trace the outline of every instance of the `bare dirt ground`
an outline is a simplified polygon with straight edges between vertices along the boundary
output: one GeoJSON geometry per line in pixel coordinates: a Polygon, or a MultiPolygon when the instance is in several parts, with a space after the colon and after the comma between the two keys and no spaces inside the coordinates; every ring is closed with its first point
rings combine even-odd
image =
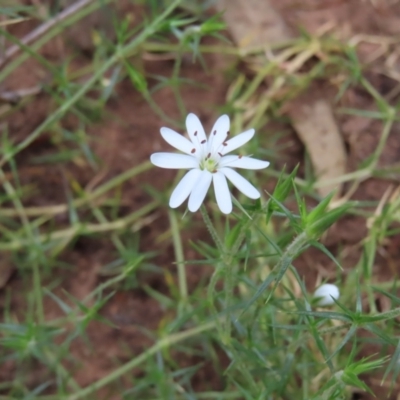
{"type": "MultiPolygon", "coordinates": [[[[99,170],[90,169],[86,164],[68,163],[59,168],[49,169],[45,166],[32,166],[32,158],[47,154],[54,149],[52,137],[44,135],[19,155],[17,160],[23,184],[33,183],[37,193],[27,206],[51,205],[65,202],[65,174],[72,176],[82,187],[95,186],[143,161],[148,160],[152,152],[166,149],[158,129],[167,124],[158,118],[128,80],[119,83],[105,111],[113,118],[103,118],[90,127],[91,146],[94,152],[101,161],[99,170]]],[[[155,330],[162,319],[167,317],[157,302],[142,290],[117,291],[101,312],[114,326],[97,323],[90,323],[87,333],[91,347],[79,339],[72,345],[71,352],[77,361],[70,367],[76,370],[75,378],[79,385],[85,386],[111,372],[116,365],[143,351],[152,342],[143,332],[143,328],[155,330]]],[[[315,32],[330,23],[342,38],[362,34],[391,36],[400,34],[400,2],[370,1],[304,1],[280,0],[272,2],[294,32],[301,25],[311,32],[315,32]]],[[[61,282],[55,292],[62,297],[62,288],[80,300],[91,292],[102,279],[99,269],[114,258],[112,246],[104,239],[99,247],[99,241],[82,237],[60,256],[67,266],[56,271],[61,282]]],[[[203,84],[203,88],[182,87],[182,95],[187,109],[197,114],[208,129],[219,113],[218,108],[224,104],[226,91],[229,84],[225,72],[231,61],[219,54],[204,55],[210,74],[189,59],[183,63],[182,76],[203,84]]],[[[336,115],[348,152],[348,171],[352,170],[376,148],[382,128],[382,123],[359,117],[336,115]]],[[[323,240],[330,250],[341,248],[345,270],[352,268],[362,249],[357,245],[366,233],[365,219],[351,215],[333,227],[323,240]]],[[[151,201],[151,197],[142,188],[146,180],[158,190],[166,189],[174,178],[176,172],[151,169],[138,179],[132,179],[122,187],[121,213],[127,213],[151,201]]],[[[32,102],[13,115],[9,123],[9,130],[16,141],[20,141],[44,120],[54,105],[47,94],[43,92],[32,102]]],[[[399,274],[400,236],[396,234],[386,243],[385,250],[376,261],[375,270],[378,277],[394,276],[399,274]]],[[[295,263],[301,274],[324,273],[324,277],[330,277],[335,269],[332,262],[318,251],[311,250],[304,253],[295,263]]],[[[19,89],[37,84],[38,80],[46,79],[37,63],[30,61],[18,69],[7,81],[7,90],[19,89]]],[[[286,164],[289,170],[304,159],[304,148],[294,132],[286,126],[285,150],[277,157],[277,169],[286,164]]],[[[364,180],[352,198],[356,200],[379,200],[390,184],[398,184],[399,176],[391,182],[374,179],[364,180]]],[[[168,228],[168,218],[165,212],[158,212],[155,221],[142,230],[140,247],[142,251],[153,250],[156,237],[168,228]]],[[[42,54],[56,63],[80,44],[71,36],[58,38],[44,48],[42,54]]],[[[395,125],[380,160],[380,165],[387,165],[400,161],[400,125],[395,125]]],[[[180,118],[169,87],[156,92],[154,99],[167,115],[174,119],[180,118]]],[[[214,390],[221,390],[223,378],[216,376],[204,365],[193,377],[193,386],[202,387],[205,382],[214,390]]],[[[373,109],[374,105],[364,92],[350,90],[343,101],[347,107],[373,109]]],[[[173,60],[146,60],[143,65],[149,74],[171,76],[173,60]]],[[[141,281],[154,288],[167,292],[168,286],[164,275],[149,272],[140,277],[141,281]]],[[[394,80],[378,72],[370,77],[383,96],[395,86],[394,80]]],[[[170,263],[174,259],[172,246],[162,244],[156,262],[175,273],[170,263]]],[[[189,290],[207,273],[207,268],[193,266],[188,268],[189,290]]],[[[62,317],[61,309],[49,298],[44,305],[47,318],[62,317]]],[[[7,284],[15,292],[29,285],[18,273],[14,273],[7,284]]],[[[387,393],[385,388],[379,387],[379,378],[371,377],[369,382],[379,399],[387,393]]],[[[27,307],[21,298],[15,295],[12,299],[12,308],[17,315],[27,307]]],[[[32,29],[33,23],[28,22],[12,29],[20,37],[32,29]]],[[[7,380],[15,371],[11,364],[0,372],[0,381],[7,380]]],[[[37,374],[32,376],[32,386],[41,382],[40,367],[37,374]]],[[[197,258],[196,253],[185,245],[187,259],[197,258]]],[[[76,121],[72,116],[63,127],[75,127],[76,121]]],[[[87,57],[83,54],[73,62],[84,65],[87,57]]],[[[354,394],[354,399],[370,399],[369,394],[354,394]]],[[[373,50],[367,46],[361,58],[368,58],[373,50]]],[[[201,227],[194,234],[199,238],[207,237],[201,227]]],[[[0,293],[0,307],[5,303],[5,289],[0,293]]],[[[57,215],[58,222],[67,222],[67,215],[57,215]]],[[[274,185],[272,180],[264,185],[266,189],[274,185]]],[[[50,283],[55,276],[47,276],[50,283]]],[[[156,83],[149,78],[150,86],[156,83]]],[[[138,377],[143,371],[137,370],[138,377]]]]}

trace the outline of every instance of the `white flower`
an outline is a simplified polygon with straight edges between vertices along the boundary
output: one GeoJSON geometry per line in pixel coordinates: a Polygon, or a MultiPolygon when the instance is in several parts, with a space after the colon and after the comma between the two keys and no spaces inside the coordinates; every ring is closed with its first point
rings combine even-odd
{"type": "Polygon", "coordinates": [[[317,303],[315,303],[319,306],[327,306],[332,305],[335,303],[333,299],[337,300],[338,299],[340,295],[339,290],[337,286],[333,284],[323,284],[316,290],[313,297],[317,299],[317,303]]]}
{"type": "Polygon", "coordinates": [[[255,170],[269,167],[269,162],[239,155],[226,155],[249,141],[254,136],[255,130],[251,129],[229,139],[230,121],[228,115],[223,115],[215,122],[208,139],[201,123],[197,116],[191,113],[186,117],[186,127],[190,140],[170,129],[165,127],[161,128],[160,132],[165,141],[185,154],[167,153],[155,153],[151,155],[151,162],[158,167],[173,169],[185,169],[189,170],[173,191],[169,203],[170,207],[175,208],[180,206],[189,196],[188,207],[191,212],[198,211],[207,193],[212,180],[218,206],[223,213],[228,214],[232,211],[232,202],[226,178],[240,191],[250,198],[255,199],[260,197],[259,191],[232,168],[241,168],[255,170]]]}

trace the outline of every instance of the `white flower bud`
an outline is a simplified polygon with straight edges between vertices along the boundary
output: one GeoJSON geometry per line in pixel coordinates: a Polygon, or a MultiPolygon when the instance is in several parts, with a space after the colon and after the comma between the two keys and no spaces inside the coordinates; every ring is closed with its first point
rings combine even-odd
{"type": "Polygon", "coordinates": [[[313,297],[319,300],[315,303],[319,306],[327,306],[335,304],[333,299],[337,300],[338,299],[340,295],[339,290],[337,286],[333,284],[323,284],[316,290],[313,297]]]}

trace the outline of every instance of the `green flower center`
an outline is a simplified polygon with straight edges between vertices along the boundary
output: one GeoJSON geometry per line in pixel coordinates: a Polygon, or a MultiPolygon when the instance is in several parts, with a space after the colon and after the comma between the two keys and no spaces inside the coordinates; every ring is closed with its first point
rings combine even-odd
{"type": "Polygon", "coordinates": [[[212,173],[215,173],[217,170],[218,162],[211,158],[206,158],[206,159],[201,161],[200,164],[200,169],[203,170],[207,170],[212,173]]]}

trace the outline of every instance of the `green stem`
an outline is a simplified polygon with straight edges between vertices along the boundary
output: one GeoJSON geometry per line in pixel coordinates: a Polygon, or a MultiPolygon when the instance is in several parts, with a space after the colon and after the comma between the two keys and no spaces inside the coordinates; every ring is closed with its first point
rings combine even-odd
{"type": "Polygon", "coordinates": [[[38,264],[37,260],[33,260],[33,289],[35,301],[36,309],[36,314],[38,322],[38,323],[43,324],[45,320],[45,317],[43,304],[42,289],[40,273],[38,264]]]}
{"type": "Polygon", "coordinates": [[[150,92],[148,91],[144,91],[146,92],[142,92],[142,94],[144,98],[148,103],[150,107],[158,116],[171,125],[178,127],[179,127],[179,124],[177,124],[177,121],[169,117],[162,109],[153,98],[150,92]]]}
{"type": "Polygon", "coordinates": [[[181,117],[184,117],[187,113],[181,96],[179,90],[179,74],[181,65],[182,57],[182,51],[180,47],[176,55],[176,57],[173,69],[172,78],[172,88],[181,117]]]}
{"type": "Polygon", "coordinates": [[[375,315],[367,316],[369,318],[368,322],[373,322],[384,321],[384,320],[397,318],[400,314],[400,307],[398,307],[391,310],[381,313],[376,313],[375,315]]]}
{"type": "Polygon", "coordinates": [[[201,204],[200,210],[205,224],[207,228],[219,251],[223,254],[225,253],[225,248],[219,236],[210,219],[207,211],[205,206],[201,204]]]}
{"type": "Polygon", "coordinates": [[[215,306],[215,287],[221,275],[224,275],[224,289],[225,297],[224,308],[227,310],[225,322],[225,327],[224,332],[219,323],[217,326],[218,330],[221,335],[222,339],[225,344],[229,344],[231,333],[231,316],[229,310],[232,304],[233,292],[235,282],[234,275],[234,260],[237,253],[244,240],[247,230],[258,221],[258,219],[261,214],[255,214],[245,223],[234,243],[229,251],[224,246],[210,219],[206,209],[203,204],[200,209],[204,222],[222,256],[222,260],[217,266],[211,278],[208,289],[207,296],[208,302],[215,317],[218,315],[218,311],[215,306]]]}
{"type": "MultiPolygon", "coordinates": [[[[253,225],[257,223],[262,213],[258,213],[253,215],[247,221],[242,228],[232,247],[229,251],[224,258],[223,262],[225,267],[225,274],[226,278],[224,283],[225,299],[225,306],[228,311],[232,304],[234,285],[235,281],[234,280],[235,273],[234,268],[234,264],[233,262],[245,238],[246,233],[253,225]]],[[[225,323],[225,329],[224,338],[226,342],[230,342],[231,332],[231,317],[230,312],[227,312],[225,323]]]]}
{"type": "Polygon", "coordinates": [[[182,243],[178,224],[176,214],[173,210],[169,210],[169,217],[171,228],[175,257],[177,263],[178,279],[180,296],[180,300],[186,302],[188,292],[187,288],[187,284],[185,264],[182,243]]]}
{"type": "Polygon", "coordinates": [[[217,327],[218,333],[221,338],[223,337],[223,330],[222,326],[218,317],[218,311],[215,305],[215,296],[216,294],[215,287],[220,277],[223,270],[224,265],[221,263],[219,263],[211,277],[208,287],[207,292],[207,301],[211,311],[214,317],[214,320],[217,321],[217,327]]]}
{"type": "MultiPolygon", "coordinates": [[[[198,48],[200,53],[211,53],[229,55],[233,55],[238,57],[245,58],[250,55],[264,54],[265,50],[264,46],[247,48],[243,48],[215,45],[200,45],[198,48]]],[[[170,43],[150,42],[144,43],[142,47],[146,52],[161,53],[175,53],[179,51],[193,53],[193,49],[188,44],[182,43],[176,44],[170,43]]],[[[274,44],[270,43],[270,50],[278,50],[287,47],[293,47],[296,43],[297,39],[289,40],[285,42],[281,42],[274,44]]]]}
{"type": "MultiPolygon", "coordinates": [[[[200,209],[204,222],[222,257],[222,262],[218,263],[210,281],[207,293],[207,297],[209,305],[213,314],[215,318],[218,318],[218,311],[215,305],[215,287],[221,275],[225,275],[225,290],[227,290],[227,285],[230,289],[233,285],[232,277],[228,277],[229,273],[226,272],[229,268],[229,259],[227,256],[225,247],[220,238],[209,217],[206,207],[203,204],[200,209]],[[229,278],[229,282],[228,286],[226,282],[229,278]]],[[[221,338],[225,337],[222,327],[219,322],[217,326],[221,338]]],[[[231,325],[230,324],[230,317],[228,312],[226,317],[227,319],[227,324],[231,325]]],[[[230,299],[226,291],[225,301],[230,299]]],[[[224,308],[228,308],[228,306],[225,302],[224,308]]],[[[224,344],[225,342],[224,338],[223,340],[224,344]]]]}
{"type": "Polygon", "coordinates": [[[54,370],[59,377],[65,381],[66,385],[68,385],[71,390],[77,391],[81,390],[81,388],[73,378],[70,373],[63,365],[58,358],[54,356],[55,355],[48,350],[44,350],[44,354],[46,361],[50,368],[54,370]]]}
{"type": "Polygon", "coordinates": [[[269,298],[272,296],[276,288],[289,267],[295,258],[304,248],[308,244],[309,239],[305,231],[300,234],[288,245],[277,264],[276,264],[269,275],[275,279],[275,284],[271,292],[268,297],[269,298]]]}
{"type": "Polygon", "coordinates": [[[373,160],[370,165],[369,168],[371,172],[376,168],[377,164],[386,144],[389,135],[394,122],[395,113],[393,116],[388,119],[384,124],[383,130],[377,146],[373,156],[373,160]]]}

